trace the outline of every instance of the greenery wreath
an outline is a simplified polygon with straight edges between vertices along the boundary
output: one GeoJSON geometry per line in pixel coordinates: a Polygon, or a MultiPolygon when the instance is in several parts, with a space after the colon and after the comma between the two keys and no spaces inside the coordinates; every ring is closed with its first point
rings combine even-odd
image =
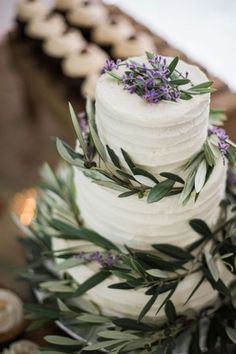
{"type": "MultiPolygon", "coordinates": [[[[96,333],[96,341],[90,343],[62,336],[45,336],[49,347],[41,349],[45,354],[66,353],[80,353],[84,351],[106,350],[111,353],[172,353],[178,337],[187,331],[190,339],[189,354],[204,353],[206,349],[210,351],[219,345],[222,353],[227,353],[227,343],[236,343],[236,281],[227,286],[220,277],[216,261],[220,258],[235,276],[236,270],[236,212],[235,173],[230,165],[226,197],[221,203],[221,213],[217,227],[212,231],[203,220],[195,219],[189,221],[191,227],[199,234],[200,238],[185,249],[169,244],[152,244],[152,250],[143,252],[126,246],[120,248],[95,231],[84,227],[75,198],[75,189],[73,181],[73,169],[68,165],[61,167],[55,174],[46,163],[41,170],[42,181],[39,187],[36,216],[30,226],[26,227],[14,216],[14,220],[28,237],[17,239],[29,250],[27,269],[20,274],[21,279],[29,281],[33,288],[41,289],[46,297],[42,304],[29,304],[25,306],[28,318],[32,319],[31,329],[41,326],[50,321],[59,321],[69,324],[73,329],[90,328],[96,333]],[[115,289],[144,289],[148,299],[141,310],[138,319],[111,317],[103,315],[101,310],[92,304],[85,306],[76,305],[73,301],[112,275],[117,275],[121,281],[110,286],[115,289]],[[206,280],[219,293],[220,305],[205,309],[199,313],[192,311],[178,314],[171,299],[182,279],[193,272],[201,272],[201,279],[186,297],[186,304],[206,280]],[[87,240],[100,250],[90,253],[77,252],[79,247],[55,251],[52,247],[52,237],[73,240],[87,240]],[[99,263],[99,271],[82,284],[76,283],[65,270],[91,261],[99,263]],[[166,316],[165,323],[158,321],[150,323],[144,317],[162,293],[167,294],[159,309],[164,308],[166,316]],[[202,320],[207,320],[206,340],[203,348],[199,340],[202,320]],[[54,258],[60,258],[61,262],[57,264],[54,258]],[[211,246],[205,251],[207,243],[211,246]]],[[[218,130],[211,130],[201,152],[192,158],[185,166],[188,172],[186,181],[176,174],[164,172],[159,176],[165,179],[160,181],[150,173],[136,166],[129,155],[124,150],[120,150],[129,169],[122,167],[118,157],[110,147],[102,145],[96,130],[93,105],[89,101],[87,105],[88,125],[83,130],[81,119],[79,124],[75,113],[70,104],[72,120],[82,151],[75,151],[59,138],[55,141],[61,156],[70,164],[76,166],[96,183],[122,192],[118,197],[128,197],[136,194],[141,198],[147,196],[147,202],[157,202],[162,198],[179,193],[182,203],[187,202],[192,194],[197,198],[219,158],[222,154],[218,130]],[[144,178],[140,183],[140,176],[144,178]]],[[[233,163],[235,159],[235,148],[226,136],[227,144],[231,144],[223,156],[233,163]]],[[[220,123],[223,117],[221,111],[211,111],[211,120],[220,123]]]]}
{"type": "Polygon", "coordinates": [[[96,129],[95,118],[95,108],[93,103],[88,98],[87,103],[87,114],[83,113],[79,115],[80,125],[75,112],[69,103],[69,107],[73,124],[81,147],[80,151],[76,151],[58,137],[56,141],[57,148],[59,153],[64,160],[80,169],[86,176],[92,179],[94,183],[113,189],[120,191],[119,198],[128,197],[132,195],[136,195],[140,198],[147,197],[147,203],[157,202],[163,198],[176,194],[180,194],[180,201],[183,205],[187,203],[194,192],[196,201],[202,189],[207,182],[215,166],[220,158],[227,159],[232,165],[236,160],[236,147],[234,143],[230,141],[224,130],[216,125],[221,125],[225,117],[222,111],[218,110],[211,110],[210,114],[208,134],[207,138],[200,152],[196,154],[180,168],[187,174],[185,181],[179,175],[163,171],[160,174],[160,180],[149,172],[137,166],[128,153],[121,148],[121,153],[128,167],[122,165],[119,158],[113,149],[108,146],[103,146],[96,129]]]}

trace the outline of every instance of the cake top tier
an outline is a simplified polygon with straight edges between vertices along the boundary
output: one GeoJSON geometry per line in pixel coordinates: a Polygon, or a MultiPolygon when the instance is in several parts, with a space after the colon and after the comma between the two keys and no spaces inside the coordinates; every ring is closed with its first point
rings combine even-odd
{"type": "Polygon", "coordinates": [[[120,118],[123,122],[127,120],[131,123],[134,120],[136,125],[163,126],[177,124],[191,119],[192,112],[209,102],[211,96],[206,92],[211,91],[211,82],[207,81],[207,77],[198,67],[179,61],[172,77],[168,79],[164,72],[173,59],[169,57],[165,58],[158,57],[161,61],[159,72],[154,70],[146,55],[130,59],[125,63],[121,63],[116,66],[109,62],[104,69],[108,71],[99,79],[97,86],[97,99],[101,98],[108,106],[112,106],[113,111],[120,114],[120,118]],[[201,84],[208,86],[197,89],[192,89],[192,87],[201,84]],[[147,71],[143,70],[144,73],[140,72],[145,64],[147,71]],[[156,85],[152,82],[161,82],[156,85]],[[160,74],[160,79],[156,76],[160,74]],[[177,82],[173,85],[169,84],[177,82]],[[134,63],[138,63],[138,70],[137,65],[134,63]]]}
{"type": "MultiPolygon", "coordinates": [[[[130,69],[123,63],[117,68],[102,75],[98,81],[96,89],[96,122],[100,138],[103,144],[112,148],[122,160],[121,148],[128,152],[136,164],[155,175],[164,170],[173,171],[181,166],[196,153],[200,151],[207,136],[208,121],[209,113],[210,93],[205,93],[211,90],[205,74],[198,68],[179,60],[177,67],[178,72],[182,72],[184,76],[188,71],[188,76],[191,82],[181,86],[173,87],[177,93],[182,94],[181,90],[187,90],[191,87],[204,83],[208,86],[188,97],[188,100],[172,96],[175,101],[167,100],[159,100],[158,103],[151,103],[146,101],[143,93],[139,96],[140,91],[136,92],[131,91],[117,78],[121,78],[130,69]]],[[[136,62],[144,64],[150,69],[151,65],[145,55],[137,58],[131,58],[136,62]]],[[[167,67],[174,58],[165,58],[167,67]]],[[[139,80],[136,76],[135,83],[139,80]]],[[[157,91],[162,87],[156,87],[157,91]]],[[[108,61],[107,65],[111,65],[108,61]]]]}

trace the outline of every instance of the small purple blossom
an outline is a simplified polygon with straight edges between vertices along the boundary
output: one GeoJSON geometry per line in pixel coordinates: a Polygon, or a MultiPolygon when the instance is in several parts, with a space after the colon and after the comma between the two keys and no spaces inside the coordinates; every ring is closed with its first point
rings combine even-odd
{"type": "Polygon", "coordinates": [[[112,70],[116,70],[121,66],[125,66],[124,73],[120,76],[110,73],[114,77],[123,85],[124,89],[128,91],[131,94],[135,93],[141,97],[147,102],[157,104],[162,100],[166,100],[176,102],[181,96],[181,91],[179,88],[179,84],[172,83],[173,80],[180,79],[187,79],[189,73],[182,74],[175,69],[174,75],[170,70],[166,59],[161,56],[147,53],[148,64],[144,63],[140,63],[133,60],[130,60],[123,63],[119,60],[115,61],[111,60],[107,60],[103,72],[111,72],[112,70]]]}
{"type": "Polygon", "coordinates": [[[208,135],[215,135],[218,137],[219,141],[218,146],[220,151],[223,158],[224,163],[225,161],[225,156],[227,153],[229,146],[230,146],[227,141],[229,137],[223,128],[220,128],[215,126],[211,126],[208,131],[208,135]]]}
{"type": "Polygon", "coordinates": [[[143,97],[147,102],[152,103],[156,103],[160,102],[160,100],[158,92],[156,92],[153,88],[150,92],[149,89],[143,97]]]}
{"type": "Polygon", "coordinates": [[[114,254],[110,252],[106,254],[102,253],[98,251],[94,251],[96,252],[88,253],[82,252],[77,255],[76,257],[85,261],[86,262],[96,262],[102,266],[103,267],[111,267],[117,264],[120,260],[120,259],[119,255],[115,254],[114,254]]]}
{"type": "Polygon", "coordinates": [[[86,144],[88,144],[89,130],[87,114],[84,112],[82,112],[78,114],[79,122],[82,132],[83,136],[84,139],[86,144]]]}
{"type": "Polygon", "coordinates": [[[130,94],[132,94],[136,92],[136,85],[131,85],[127,87],[127,91],[128,90],[130,94]]]}
{"type": "Polygon", "coordinates": [[[88,127],[88,121],[87,116],[85,112],[80,112],[78,115],[80,126],[82,130],[83,131],[87,131],[88,127]]]}
{"type": "Polygon", "coordinates": [[[110,59],[107,59],[102,71],[104,73],[112,71],[113,69],[117,70],[118,69],[121,62],[121,60],[119,59],[115,61],[110,59]]]}

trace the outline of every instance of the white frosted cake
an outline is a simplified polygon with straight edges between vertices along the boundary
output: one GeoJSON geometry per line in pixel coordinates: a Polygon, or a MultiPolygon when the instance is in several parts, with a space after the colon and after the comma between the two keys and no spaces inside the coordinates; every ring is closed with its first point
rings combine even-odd
{"type": "MultiPolygon", "coordinates": [[[[187,174],[183,169],[184,164],[201,151],[208,134],[210,93],[195,95],[190,99],[174,102],[170,100],[162,100],[157,104],[147,102],[137,94],[131,94],[107,72],[99,78],[96,89],[96,114],[95,118],[98,134],[104,146],[108,145],[115,152],[124,168],[128,171],[128,167],[121,152],[121,148],[126,151],[139,168],[149,172],[160,181],[164,178],[159,175],[164,171],[176,174],[185,179],[187,174]]],[[[84,226],[95,231],[123,249],[125,245],[131,248],[142,251],[151,250],[153,244],[169,244],[185,248],[200,238],[199,234],[190,227],[189,223],[190,219],[202,219],[212,228],[216,227],[219,217],[220,209],[219,205],[224,196],[225,190],[227,164],[219,158],[208,180],[203,187],[196,201],[193,194],[185,205],[180,204],[179,194],[174,194],[164,198],[155,203],[147,203],[147,195],[140,199],[135,193],[127,198],[118,198],[122,190],[117,190],[95,183],[82,171],[74,167],[74,179],[76,190],[77,200],[84,226]]],[[[100,307],[102,314],[136,318],[149,298],[142,289],[121,290],[108,288],[109,285],[120,282],[119,277],[112,276],[88,291],[87,297],[100,307]]],[[[217,293],[206,280],[192,297],[188,304],[184,305],[186,298],[201,278],[201,272],[195,272],[185,277],[179,284],[172,298],[177,310],[182,312],[190,308],[199,310],[213,303],[217,297],[217,293]]],[[[98,265],[92,262],[66,270],[79,283],[83,283],[97,271],[98,265]]],[[[208,80],[206,76],[199,68],[180,61],[177,68],[181,72],[188,72],[192,85],[197,85],[208,80]]],[[[89,246],[87,241],[72,241],[53,238],[54,250],[63,249],[79,245],[82,250],[89,246]]],[[[222,262],[217,261],[220,277],[227,284],[231,281],[231,275],[222,262]]],[[[161,294],[145,318],[152,320],[155,316],[156,311],[167,294],[161,294]]],[[[148,64],[145,56],[133,59],[137,62],[148,64]]],[[[125,66],[120,66],[117,71],[121,76],[124,71],[125,66]]],[[[169,64],[173,58],[167,58],[169,64]]],[[[161,309],[160,316],[165,315],[161,309]]]]}

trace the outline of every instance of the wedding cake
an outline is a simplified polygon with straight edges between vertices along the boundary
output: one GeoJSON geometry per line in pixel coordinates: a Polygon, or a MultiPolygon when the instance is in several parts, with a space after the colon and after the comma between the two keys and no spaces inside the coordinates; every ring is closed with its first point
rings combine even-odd
{"type": "MultiPolygon", "coordinates": [[[[202,219],[212,230],[218,226],[220,215],[220,202],[225,196],[227,162],[222,154],[223,147],[218,134],[209,130],[210,85],[206,76],[199,68],[173,58],[162,58],[150,55],[129,59],[125,62],[107,63],[107,68],[97,82],[95,104],[95,122],[97,134],[103,146],[108,147],[107,162],[95,156],[98,170],[105,164],[110,169],[113,155],[113,170],[115,161],[123,170],[123,178],[132,175],[129,182],[133,189],[131,192],[119,183],[117,185],[105,175],[100,180],[92,175],[92,169],[74,167],[74,180],[77,202],[84,227],[95,231],[121,249],[137,250],[143,253],[153,251],[152,244],[167,244],[186,249],[201,239],[201,235],[190,226],[190,219],[202,219]],[[148,75],[152,84],[154,80],[159,86],[160,77],[154,75],[155,65],[159,65],[159,75],[169,77],[166,68],[176,74],[171,83],[174,86],[158,87],[163,93],[158,96],[150,86],[142,86],[148,75]],[[145,190],[153,190],[158,183],[167,183],[177,175],[173,191],[161,198],[152,199],[145,190]],[[214,164],[207,169],[205,162],[197,160],[209,135],[212,140],[211,146],[215,160],[214,164]],[[181,181],[189,180],[191,173],[195,175],[187,198],[180,193],[181,181]],[[136,167],[131,173],[127,155],[131,157],[136,167]],[[187,166],[191,159],[193,167],[189,175],[187,166]],[[135,192],[135,188],[146,186],[143,192],[135,192]],[[185,88],[180,95],[179,85],[185,88]],[[219,139],[214,142],[213,135],[219,139]]],[[[117,271],[109,277],[87,291],[87,298],[97,305],[103,315],[137,319],[142,309],[149,299],[144,288],[119,289],[110,287],[113,284],[122,282],[117,271]]],[[[217,299],[218,293],[205,278],[198,289],[185,306],[186,300],[202,277],[201,270],[191,272],[192,264],[185,267],[190,271],[179,283],[171,299],[178,313],[184,313],[188,308],[198,311],[214,304],[217,299]]],[[[95,275],[99,268],[98,262],[88,262],[65,270],[78,284],[82,284],[95,275]]],[[[85,253],[99,250],[86,241],[76,241],[53,237],[53,251],[78,247],[85,253]]],[[[218,272],[217,279],[223,279],[225,284],[229,284],[233,276],[222,261],[218,258],[216,265],[218,272]]],[[[156,313],[166,296],[164,291],[143,318],[152,322],[156,319],[156,313]]],[[[200,250],[203,256],[210,249],[211,241],[200,250]]],[[[159,278],[166,277],[171,272],[159,271],[159,278]]],[[[159,318],[164,319],[164,307],[158,314],[159,318]]],[[[76,154],[81,153],[81,144],[77,143],[76,154]]],[[[198,248],[193,252],[198,253],[198,248]]]]}

